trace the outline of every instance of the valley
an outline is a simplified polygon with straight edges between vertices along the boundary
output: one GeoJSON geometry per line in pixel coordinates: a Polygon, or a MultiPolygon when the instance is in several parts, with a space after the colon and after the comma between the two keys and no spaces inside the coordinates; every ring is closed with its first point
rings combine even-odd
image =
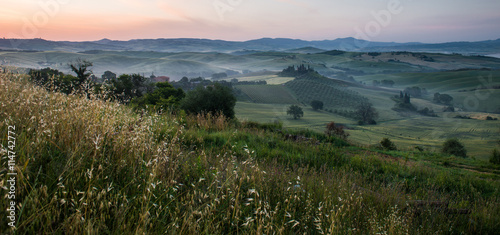
{"type": "Polygon", "coordinates": [[[409,52],[363,52],[327,51],[309,47],[285,51],[254,52],[242,53],[123,51],[47,52],[0,52],[0,58],[5,66],[33,68],[51,67],[65,72],[69,70],[67,62],[81,58],[94,62],[93,73],[97,75],[109,70],[118,73],[131,73],[165,75],[175,80],[185,76],[190,77],[210,77],[216,73],[224,73],[228,76],[221,80],[229,81],[236,79],[241,82],[265,81],[267,85],[238,85],[234,87],[240,94],[236,109],[237,119],[264,122],[280,121],[288,128],[308,129],[323,133],[326,123],[333,121],[346,125],[350,134],[350,140],[360,145],[372,145],[387,137],[394,141],[400,149],[413,149],[418,146],[428,150],[437,150],[447,138],[458,138],[464,142],[471,154],[479,159],[487,160],[497,138],[500,122],[493,120],[485,121],[486,117],[499,118],[500,108],[500,59],[481,56],[465,56],[458,54],[419,53],[409,52]],[[435,113],[438,117],[429,117],[413,113],[398,112],[393,110],[395,102],[390,98],[409,87],[417,87],[426,89],[426,94],[420,97],[412,97],[412,103],[419,109],[427,108],[435,113]],[[378,112],[377,125],[357,126],[357,121],[344,112],[355,110],[358,100],[368,100],[378,112]],[[289,66],[301,64],[308,66],[329,79],[319,83],[305,80],[297,80],[292,76],[278,76],[278,72],[289,66]],[[445,93],[452,96],[455,112],[442,112],[447,105],[433,103],[434,93],[445,93]],[[285,114],[287,107],[294,104],[300,106],[306,111],[302,120],[293,120],[285,114]],[[321,100],[325,105],[323,110],[315,111],[310,108],[311,100],[321,100]],[[390,86],[375,83],[385,80],[391,82],[390,86]],[[470,117],[472,119],[460,119],[456,116],[470,117]]]}

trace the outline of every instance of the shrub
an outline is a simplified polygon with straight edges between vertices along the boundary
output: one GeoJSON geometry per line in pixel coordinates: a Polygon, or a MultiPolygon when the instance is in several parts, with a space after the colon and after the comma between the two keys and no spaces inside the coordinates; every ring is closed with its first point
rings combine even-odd
{"type": "Polygon", "coordinates": [[[454,106],[450,105],[451,106],[448,106],[444,108],[443,107],[443,112],[455,112],[455,110],[454,106]]]}
{"type": "Polygon", "coordinates": [[[462,143],[459,142],[458,139],[449,139],[443,144],[442,153],[446,154],[453,155],[461,157],[467,157],[467,151],[462,143]]]}
{"type": "Polygon", "coordinates": [[[441,104],[451,105],[450,104],[452,103],[453,99],[453,97],[447,94],[434,93],[434,102],[441,104]]]}
{"type": "Polygon", "coordinates": [[[185,93],[181,88],[175,89],[172,85],[167,82],[159,82],[155,84],[157,88],[153,92],[149,93],[142,97],[134,98],[131,102],[139,107],[143,108],[147,105],[155,106],[158,108],[166,109],[170,107],[175,107],[179,105],[181,99],[185,97],[185,93]]]}
{"type": "Polygon", "coordinates": [[[492,152],[492,154],[490,158],[490,162],[494,164],[499,164],[500,166],[500,152],[496,149],[495,148],[492,152]]]}
{"type": "Polygon", "coordinates": [[[139,74],[121,74],[118,78],[111,80],[111,85],[110,90],[111,88],[113,94],[117,97],[120,102],[128,104],[132,99],[138,97],[142,97],[147,89],[148,85],[146,84],[147,78],[139,74]]]}
{"type": "Polygon", "coordinates": [[[313,100],[311,103],[312,108],[315,110],[321,110],[323,109],[324,103],[321,101],[317,100],[313,100]]]}
{"type": "Polygon", "coordinates": [[[217,83],[213,86],[210,86],[206,88],[200,86],[196,89],[188,93],[185,98],[181,102],[181,108],[185,110],[186,112],[199,114],[206,113],[210,113],[215,114],[221,112],[227,117],[231,119],[235,117],[235,113],[234,108],[236,103],[236,99],[232,92],[230,88],[221,85],[217,83]]]}
{"type": "Polygon", "coordinates": [[[344,126],[340,126],[335,124],[334,122],[330,122],[326,127],[325,134],[330,137],[331,136],[335,136],[344,140],[346,140],[349,135],[350,134],[344,131],[344,126]]]}
{"type": "Polygon", "coordinates": [[[388,150],[397,150],[396,146],[395,145],[391,140],[387,138],[383,138],[381,142],[380,141],[380,145],[381,145],[383,149],[388,150]]]}
{"type": "Polygon", "coordinates": [[[367,102],[364,102],[360,104],[357,109],[356,114],[360,122],[361,121],[363,123],[372,125],[376,124],[376,123],[375,119],[378,117],[378,113],[375,108],[373,108],[372,104],[367,102]]]}
{"type": "Polygon", "coordinates": [[[419,152],[423,152],[425,150],[420,146],[415,146],[415,149],[419,151],[419,152]]]}

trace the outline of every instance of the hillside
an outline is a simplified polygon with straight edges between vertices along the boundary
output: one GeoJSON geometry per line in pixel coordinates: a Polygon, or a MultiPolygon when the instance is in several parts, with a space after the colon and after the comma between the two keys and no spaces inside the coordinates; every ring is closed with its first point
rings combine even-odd
{"type": "MultiPolygon", "coordinates": [[[[500,94],[495,87],[500,86],[499,71],[493,70],[460,70],[425,73],[403,73],[357,76],[356,80],[367,85],[362,85],[334,79],[327,80],[322,83],[315,81],[284,79],[281,83],[289,88],[301,103],[304,111],[304,117],[300,120],[294,120],[286,115],[287,107],[295,103],[280,104],[258,103],[249,104],[246,100],[241,100],[236,107],[236,111],[238,118],[245,120],[264,122],[282,121],[285,127],[314,130],[322,134],[326,123],[333,121],[347,126],[351,141],[361,145],[370,145],[378,143],[382,138],[390,138],[399,148],[406,149],[422,148],[432,151],[438,151],[444,141],[449,138],[459,138],[465,145],[471,156],[487,161],[498,139],[498,134],[496,130],[500,129],[500,121],[486,120],[487,117],[500,118],[499,112],[500,94]],[[391,98],[408,87],[416,86],[427,89],[427,94],[419,98],[413,97],[411,102],[419,109],[427,108],[434,111],[437,117],[427,117],[415,112],[404,113],[393,110],[395,103],[391,98]],[[359,100],[368,100],[378,112],[377,125],[359,126],[356,119],[352,117],[349,112],[355,109],[359,100]],[[453,104],[456,108],[455,112],[442,112],[448,105],[438,104],[433,101],[434,93],[450,94],[454,99],[453,104]],[[395,82],[393,87],[372,86],[373,79],[379,81],[387,79],[395,82]],[[313,111],[310,105],[311,100],[321,100],[325,106],[323,111],[313,111]],[[456,117],[470,117],[470,119],[461,119],[456,117]]],[[[274,77],[270,76],[242,77],[241,80],[264,80],[273,81],[274,77]]],[[[258,96],[253,100],[259,100],[258,96]]]]}
{"type": "Polygon", "coordinates": [[[136,39],[127,41],[123,41],[104,39],[96,41],[73,42],[65,41],[53,41],[41,39],[0,39],[0,49],[7,50],[57,51],[78,52],[92,50],[121,51],[145,51],[168,52],[231,52],[247,50],[264,51],[272,50],[277,51],[297,50],[299,51],[303,48],[314,48],[312,52],[310,49],[305,51],[312,53],[317,50],[341,50],[346,51],[381,52],[404,51],[441,53],[458,53],[478,55],[482,55],[495,54],[500,52],[500,39],[495,40],[472,42],[456,42],[429,44],[415,42],[409,43],[381,42],[367,41],[350,37],[348,38],[340,38],[332,40],[308,41],[296,39],[282,38],[266,38],[244,41],[232,41],[186,38],[164,39],[136,39]]]}
{"type": "Polygon", "coordinates": [[[213,52],[178,52],[174,53],[147,51],[113,51],[93,50],[78,52],[48,51],[42,52],[34,52],[0,51],[0,65],[5,66],[12,66],[30,68],[40,68],[51,67],[62,71],[69,72],[68,63],[79,58],[88,60],[94,63],[93,71],[95,75],[99,77],[108,70],[118,74],[131,73],[152,74],[169,76],[177,80],[184,76],[193,77],[203,76],[208,77],[215,73],[226,72],[233,77],[265,71],[280,71],[288,66],[304,64],[310,66],[323,75],[334,78],[340,75],[355,76],[379,74],[434,72],[449,70],[468,69],[500,69],[500,59],[491,57],[452,55],[429,53],[394,52],[382,53],[370,53],[335,51],[330,51],[315,53],[309,53],[307,48],[289,52],[264,51],[240,54],[236,54],[213,52]]]}
{"type": "MultiPolygon", "coordinates": [[[[134,113],[129,107],[115,103],[72,95],[52,93],[28,83],[23,77],[2,73],[0,77],[0,120],[0,132],[2,136],[2,160],[10,155],[5,146],[16,152],[14,169],[0,171],[2,186],[8,185],[6,172],[16,172],[17,233],[151,233],[293,233],[315,232],[320,233],[405,233],[416,234],[443,233],[491,234],[497,231],[500,215],[499,193],[500,181],[499,168],[471,159],[463,159],[423,151],[386,151],[373,148],[356,147],[341,140],[312,132],[291,132],[276,124],[229,121],[217,116],[188,116],[181,114],[134,113]],[[8,143],[6,136],[15,136],[15,143],[8,143]]],[[[0,222],[7,224],[6,210],[1,210],[0,222]]],[[[9,200],[0,200],[0,206],[7,209],[9,200]]],[[[2,233],[10,232],[8,226],[2,226],[2,233]]]]}
{"type": "Polygon", "coordinates": [[[422,52],[445,53],[459,53],[468,54],[483,55],[494,54],[500,50],[500,39],[495,40],[491,40],[476,42],[452,42],[432,44],[425,44],[403,45],[396,45],[388,47],[384,46],[376,47],[378,46],[370,46],[363,50],[368,51],[381,51],[385,52],[390,51],[403,51],[422,52]]]}

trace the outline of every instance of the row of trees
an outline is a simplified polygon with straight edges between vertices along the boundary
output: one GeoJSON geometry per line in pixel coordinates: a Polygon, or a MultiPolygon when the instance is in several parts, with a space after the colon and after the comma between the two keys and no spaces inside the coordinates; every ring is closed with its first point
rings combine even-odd
{"type": "MultiPolygon", "coordinates": [[[[449,139],[444,142],[442,146],[441,151],[443,154],[449,155],[453,155],[459,157],[467,158],[467,151],[465,147],[458,139],[454,138],[453,139],[449,139]]],[[[384,138],[375,146],[380,149],[389,151],[393,151],[397,150],[397,148],[395,144],[391,140],[387,138],[384,138]]],[[[423,151],[422,147],[417,147],[418,150],[423,151]]]]}
{"type": "Polygon", "coordinates": [[[421,98],[425,95],[429,94],[428,93],[426,89],[427,88],[422,88],[415,86],[411,87],[407,87],[404,89],[404,93],[406,93],[412,96],[412,97],[421,98]]]}
{"type": "Polygon", "coordinates": [[[296,68],[293,65],[286,68],[281,71],[278,75],[282,77],[299,77],[299,76],[311,73],[317,73],[314,69],[309,66],[306,67],[303,63],[296,68]]]}
{"type": "Polygon", "coordinates": [[[426,116],[437,117],[437,116],[432,109],[426,107],[422,109],[418,110],[416,106],[414,106],[411,102],[411,95],[406,92],[400,91],[400,95],[398,96],[393,97],[393,99],[396,103],[393,109],[394,111],[403,112],[416,112],[422,115],[426,116]]]}
{"type": "Polygon", "coordinates": [[[380,86],[389,87],[393,87],[395,83],[393,80],[384,80],[380,81],[376,80],[373,80],[373,86],[380,86]]]}
{"type": "Polygon", "coordinates": [[[186,94],[183,89],[174,87],[170,83],[166,82],[151,83],[148,78],[138,74],[124,74],[113,78],[112,74],[109,74],[111,79],[101,83],[90,81],[92,63],[84,60],[79,60],[69,66],[76,76],[70,75],[66,75],[60,71],[48,68],[37,70],[32,70],[29,72],[30,78],[34,83],[52,90],[66,94],[81,93],[91,97],[92,93],[101,95],[97,97],[116,101],[134,106],[137,109],[141,109],[151,107],[157,110],[162,109],[182,109],[189,113],[216,113],[220,112],[229,118],[235,118],[234,108],[236,100],[230,87],[216,83],[212,83],[205,85],[200,84],[205,80],[201,78],[197,88],[191,91],[186,94]]]}

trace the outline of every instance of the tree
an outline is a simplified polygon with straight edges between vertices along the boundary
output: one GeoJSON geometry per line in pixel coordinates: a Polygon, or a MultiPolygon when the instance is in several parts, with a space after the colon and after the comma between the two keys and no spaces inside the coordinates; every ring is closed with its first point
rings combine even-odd
{"type": "Polygon", "coordinates": [[[410,104],[411,102],[410,96],[407,92],[406,94],[405,92],[404,97],[403,103],[406,104],[410,104]]]}
{"type": "Polygon", "coordinates": [[[200,77],[196,78],[189,79],[191,80],[189,81],[193,83],[194,82],[200,82],[204,81],[204,78],[200,77]]]}
{"type": "Polygon", "coordinates": [[[93,65],[90,61],[84,60],[83,60],[79,58],[74,62],[70,64],[69,65],[72,71],[76,74],[78,79],[77,80],[75,85],[79,86],[85,82],[90,76],[92,73],[92,71],[88,70],[89,68],[93,66],[93,65]]]}
{"type": "Polygon", "coordinates": [[[441,103],[449,105],[453,101],[453,97],[447,94],[441,94],[439,97],[441,103]]]}
{"type": "Polygon", "coordinates": [[[294,119],[298,119],[304,115],[302,108],[296,105],[292,105],[288,108],[287,113],[287,115],[292,115],[294,119]]]}
{"type": "Polygon", "coordinates": [[[101,77],[104,81],[116,79],[117,77],[118,76],[114,73],[110,71],[105,71],[103,75],[101,77]]]}
{"type": "Polygon", "coordinates": [[[453,97],[447,94],[434,93],[434,102],[438,103],[447,104],[445,105],[450,105],[453,100],[453,97]]]}
{"type": "Polygon", "coordinates": [[[280,76],[285,77],[291,76],[289,77],[297,77],[301,75],[312,73],[316,73],[316,71],[308,65],[307,68],[304,64],[300,64],[302,65],[297,66],[297,69],[295,69],[295,66],[290,66],[285,69],[281,70],[283,71],[277,74],[280,76]]]}
{"type": "Polygon", "coordinates": [[[395,145],[391,140],[387,138],[383,138],[381,142],[380,143],[380,144],[383,149],[391,151],[392,150],[397,150],[396,146],[395,145]]]}
{"type": "Polygon", "coordinates": [[[334,122],[329,122],[326,127],[325,134],[330,137],[331,136],[335,136],[344,140],[346,140],[349,135],[349,133],[345,132],[343,126],[336,125],[334,122]]]}
{"type": "Polygon", "coordinates": [[[212,80],[227,78],[228,77],[227,73],[221,72],[223,73],[216,73],[212,75],[212,80]]]}
{"type": "Polygon", "coordinates": [[[404,93],[407,93],[413,97],[421,98],[423,93],[421,88],[416,86],[412,87],[409,87],[405,88],[404,93]]]}
{"type": "Polygon", "coordinates": [[[500,165],[500,152],[496,149],[494,149],[490,158],[490,161],[491,163],[500,165]]]}
{"type": "Polygon", "coordinates": [[[166,82],[159,82],[155,84],[156,88],[153,92],[148,93],[142,97],[133,98],[132,103],[140,107],[144,107],[147,105],[151,105],[160,108],[165,109],[171,107],[175,107],[179,106],[181,100],[185,97],[185,93],[181,88],[175,89],[170,83],[166,82]]]}
{"type": "Polygon", "coordinates": [[[458,139],[448,139],[443,145],[442,149],[442,153],[446,154],[453,155],[466,158],[467,156],[467,151],[462,143],[459,142],[458,139]]]}
{"type": "Polygon", "coordinates": [[[317,100],[313,100],[311,103],[312,108],[315,110],[322,110],[324,105],[322,101],[317,100]]]}
{"type": "Polygon", "coordinates": [[[127,103],[134,98],[143,96],[143,92],[147,89],[147,85],[144,83],[148,80],[144,76],[137,74],[121,74],[118,78],[111,80],[112,88],[113,93],[118,96],[121,102],[127,103]]]}
{"type": "Polygon", "coordinates": [[[56,91],[68,94],[72,93],[77,86],[78,78],[71,75],[66,75],[56,70],[49,68],[45,68],[40,70],[33,70],[33,69],[29,71],[30,79],[33,83],[47,88],[52,91],[56,91]]]}
{"type": "Polygon", "coordinates": [[[371,103],[366,102],[362,102],[358,107],[356,113],[357,116],[361,124],[376,124],[376,122],[375,120],[378,116],[378,112],[373,107],[371,103]]]}
{"type": "Polygon", "coordinates": [[[229,87],[223,86],[217,83],[212,86],[205,87],[199,86],[194,90],[189,92],[186,96],[181,102],[180,108],[189,113],[197,113],[195,114],[210,113],[215,114],[221,111],[223,115],[229,118],[234,118],[235,116],[234,108],[236,103],[236,98],[229,87]]]}
{"type": "Polygon", "coordinates": [[[435,93],[434,96],[433,101],[437,103],[440,103],[440,98],[439,98],[441,94],[439,93],[435,93]]]}
{"type": "Polygon", "coordinates": [[[443,107],[443,112],[455,112],[455,110],[454,106],[450,105],[451,106],[448,106],[444,108],[443,107]]]}
{"type": "Polygon", "coordinates": [[[58,79],[64,76],[65,75],[61,72],[57,70],[49,68],[44,68],[39,70],[33,69],[32,68],[29,72],[30,80],[36,84],[42,86],[46,84],[50,79],[55,78],[53,79],[58,79]]]}

